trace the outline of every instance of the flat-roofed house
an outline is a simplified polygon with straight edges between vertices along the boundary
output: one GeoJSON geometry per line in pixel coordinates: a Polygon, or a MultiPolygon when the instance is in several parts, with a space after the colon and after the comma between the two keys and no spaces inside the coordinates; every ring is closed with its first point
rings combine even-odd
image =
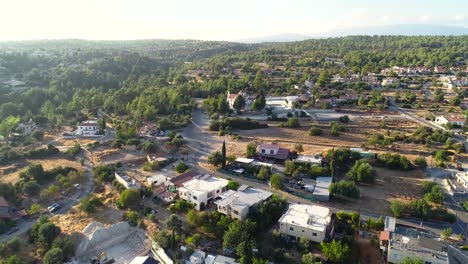
{"type": "Polygon", "coordinates": [[[303,237],[307,238],[311,241],[319,243],[333,236],[334,229],[332,217],[329,208],[315,205],[297,204],[291,204],[286,212],[279,220],[279,232],[289,239],[296,241],[303,237]]]}
{"type": "Polygon", "coordinates": [[[266,191],[250,187],[246,185],[241,185],[237,191],[229,190],[219,196],[221,199],[215,202],[218,212],[239,220],[243,221],[247,218],[248,214],[251,210],[271,197],[273,193],[266,191]]]}
{"type": "Polygon", "coordinates": [[[177,188],[178,193],[180,198],[185,200],[195,205],[195,209],[199,210],[203,210],[208,204],[214,202],[222,193],[226,191],[226,187],[229,181],[225,179],[211,176],[207,174],[201,177],[195,177],[192,179],[183,183],[182,186],[177,188]]]}
{"type": "Polygon", "coordinates": [[[141,187],[141,183],[138,182],[138,181],[133,178],[129,176],[124,173],[119,173],[115,172],[115,179],[126,188],[129,189],[140,189],[141,187]]]}

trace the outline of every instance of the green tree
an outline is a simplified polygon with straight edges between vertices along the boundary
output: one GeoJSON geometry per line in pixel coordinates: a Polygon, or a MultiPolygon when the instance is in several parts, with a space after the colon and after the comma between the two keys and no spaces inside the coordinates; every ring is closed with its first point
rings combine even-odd
{"type": "Polygon", "coordinates": [[[30,181],[23,184],[22,189],[23,193],[24,193],[29,196],[36,196],[40,193],[41,187],[36,181],[30,181]]]}
{"type": "Polygon", "coordinates": [[[11,255],[13,256],[10,256],[5,260],[0,263],[4,264],[25,264],[25,262],[23,261],[15,255],[11,255]]]}
{"type": "Polygon", "coordinates": [[[217,151],[213,153],[211,153],[208,157],[208,163],[214,166],[215,167],[217,167],[223,164],[223,157],[221,153],[222,152],[217,151]]]}
{"type": "Polygon", "coordinates": [[[171,236],[167,231],[163,230],[158,232],[153,235],[153,239],[161,248],[166,249],[171,245],[171,236]]]}
{"type": "Polygon", "coordinates": [[[38,240],[41,245],[43,249],[49,249],[54,239],[61,233],[61,229],[57,226],[52,223],[48,222],[41,225],[38,230],[38,240]]]}
{"type": "Polygon", "coordinates": [[[34,130],[31,135],[31,137],[37,140],[43,140],[44,134],[42,131],[38,130],[34,130]]]}
{"type": "Polygon", "coordinates": [[[252,105],[252,109],[256,111],[260,111],[265,108],[266,102],[265,95],[262,93],[260,93],[255,99],[252,105]]]}
{"type": "Polygon", "coordinates": [[[179,163],[178,163],[176,167],[176,171],[179,173],[181,173],[185,172],[190,169],[188,165],[186,163],[182,162],[181,162],[179,163]]]}
{"type": "Polygon", "coordinates": [[[6,139],[8,139],[10,135],[11,132],[16,128],[20,121],[20,119],[19,117],[9,116],[1,122],[0,123],[0,135],[1,135],[6,139]]]}
{"type": "Polygon", "coordinates": [[[403,202],[396,200],[392,200],[390,204],[390,208],[394,216],[398,218],[402,216],[405,212],[405,208],[406,208],[405,204],[403,202]]]}
{"type": "Polygon", "coordinates": [[[323,86],[329,83],[330,79],[330,76],[327,70],[321,70],[319,77],[317,81],[317,83],[319,86],[323,86]]]}
{"type": "Polygon", "coordinates": [[[171,214],[167,220],[166,219],[165,223],[168,229],[170,229],[172,234],[171,237],[171,246],[174,247],[175,245],[175,233],[182,228],[182,220],[179,219],[177,215],[173,214],[171,214]]]}
{"type": "Polygon", "coordinates": [[[279,174],[273,174],[270,178],[270,184],[271,188],[278,189],[276,190],[281,190],[283,187],[283,177],[279,174]]]}
{"type": "Polygon", "coordinates": [[[72,241],[69,237],[59,237],[55,239],[52,244],[52,248],[60,248],[62,251],[64,260],[71,258],[74,254],[75,250],[75,246],[72,241]]]}
{"type": "Polygon", "coordinates": [[[144,142],[142,146],[142,150],[147,154],[156,152],[157,150],[157,145],[154,143],[150,141],[145,141],[147,142],[144,142]]]}
{"type": "Polygon", "coordinates": [[[356,182],[361,182],[370,183],[374,181],[376,173],[375,169],[369,164],[367,160],[363,159],[356,161],[354,165],[347,174],[347,176],[351,179],[356,182]]]}
{"type": "Polygon", "coordinates": [[[119,203],[123,208],[127,208],[136,209],[140,206],[141,200],[140,192],[138,190],[134,189],[125,189],[121,194],[119,198],[119,203]]]}
{"type": "Polygon", "coordinates": [[[314,253],[308,253],[303,255],[302,254],[302,259],[301,259],[303,264],[321,264],[321,262],[319,258],[317,258],[312,254],[314,253]]]}
{"type": "Polygon", "coordinates": [[[233,104],[233,108],[239,112],[243,109],[244,109],[246,104],[245,100],[241,94],[239,94],[236,98],[233,104]]]}
{"type": "Polygon", "coordinates": [[[258,91],[261,91],[266,88],[265,80],[264,79],[260,70],[258,70],[256,74],[255,78],[253,82],[253,88],[258,91]]]}
{"type": "Polygon", "coordinates": [[[63,262],[64,256],[63,258],[63,253],[62,249],[58,248],[54,248],[50,250],[44,255],[44,258],[43,263],[46,264],[62,264],[63,262]]]}
{"type": "Polygon", "coordinates": [[[222,148],[221,152],[223,160],[222,161],[222,165],[223,167],[226,166],[227,157],[226,154],[226,144],[224,140],[223,141],[222,148]]]}
{"type": "Polygon", "coordinates": [[[351,251],[348,245],[341,241],[338,241],[334,240],[330,243],[322,242],[320,244],[323,254],[327,257],[330,262],[335,263],[348,263],[349,259],[351,255],[351,251]]]}
{"type": "Polygon", "coordinates": [[[258,179],[263,180],[267,179],[270,173],[270,171],[268,167],[264,166],[262,166],[256,176],[257,178],[258,179]]]}
{"type": "Polygon", "coordinates": [[[226,96],[221,95],[218,99],[218,103],[217,110],[218,108],[218,113],[222,114],[226,114],[229,113],[229,105],[225,97],[226,96]]]}
{"type": "Polygon", "coordinates": [[[251,143],[247,144],[246,149],[246,157],[249,158],[253,158],[257,156],[257,148],[255,144],[256,143],[250,142],[251,143]]]}
{"type": "Polygon", "coordinates": [[[240,184],[238,182],[231,180],[229,180],[228,185],[227,183],[226,189],[231,190],[237,190],[239,188],[240,184]]]}

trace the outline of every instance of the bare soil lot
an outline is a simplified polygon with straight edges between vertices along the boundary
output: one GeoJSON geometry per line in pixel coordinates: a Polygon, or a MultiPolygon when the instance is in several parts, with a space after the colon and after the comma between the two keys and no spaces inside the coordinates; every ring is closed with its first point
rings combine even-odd
{"type": "MultiPolygon", "coordinates": [[[[15,163],[14,166],[15,169],[3,175],[0,175],[0,182],[11,183],[15,183],[19,181],[19,175],[22,171],[26,170],[28,165],[33,164],[41,164],[45,170],[49,170],[59,166],[66,167],[71,167],[75,168],[79,170],[82,168],[80,164],[77,161],[66,159],[62,157],[54,157],[56,158],[40,159],[33,159],[35,160],[30,159],[15,163]]],[[[9,166],[1,167],[0,170],[1,170],[7,167],[11,167],[13,165],[7,165],[9,166]]]]}

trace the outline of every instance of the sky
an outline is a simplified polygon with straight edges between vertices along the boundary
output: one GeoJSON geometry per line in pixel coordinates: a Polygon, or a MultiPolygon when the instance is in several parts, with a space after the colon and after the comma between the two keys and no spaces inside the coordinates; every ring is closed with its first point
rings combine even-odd
{"type": "Polygon", "coordinates": [[[0,40],[59,39],[73,38],[99,40],[164,39],[234,40],[268,36],[285,33],[314,34],[355,27],[400,24],[441,24],[468,27],[468,0],[303,0],[89,0],[0,0],[0,40]]]}

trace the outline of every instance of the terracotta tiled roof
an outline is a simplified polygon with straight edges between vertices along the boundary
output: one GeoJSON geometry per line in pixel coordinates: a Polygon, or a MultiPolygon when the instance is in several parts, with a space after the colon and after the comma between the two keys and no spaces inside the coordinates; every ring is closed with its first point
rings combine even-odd
{"type": "Polygon", "coordinates": [[[390,232],[388,231],[381,231],[380,234],[380,240],[383,241],[389,241],[390,239],[390,232]]]}

